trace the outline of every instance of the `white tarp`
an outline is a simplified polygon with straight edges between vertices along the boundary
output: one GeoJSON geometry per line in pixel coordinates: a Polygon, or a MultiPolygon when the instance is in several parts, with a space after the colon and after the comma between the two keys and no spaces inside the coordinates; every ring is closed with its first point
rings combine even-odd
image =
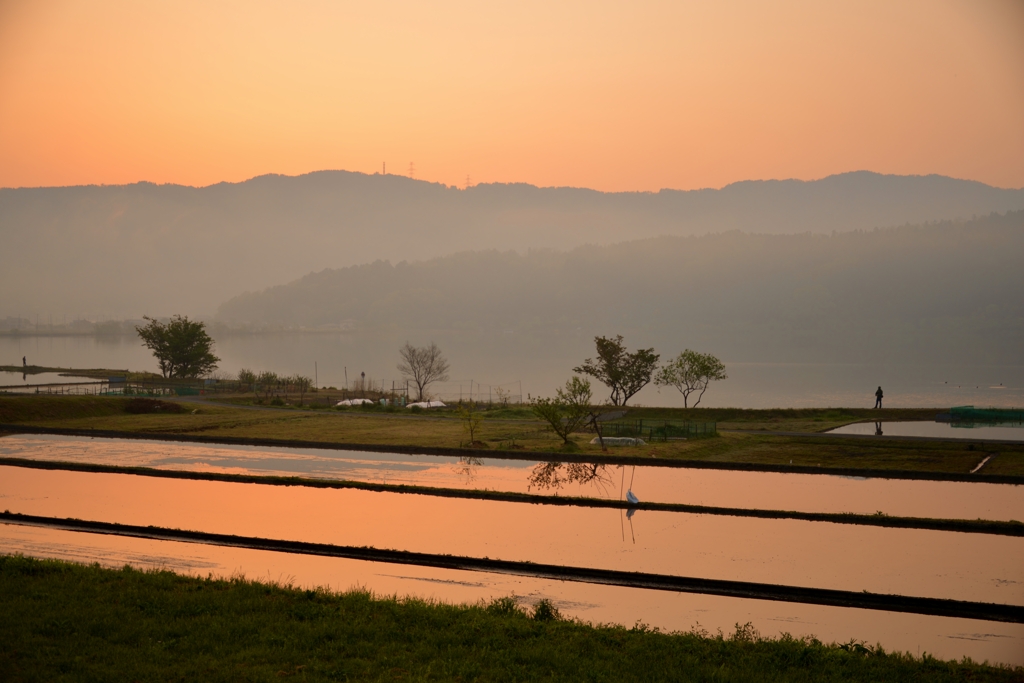
{"type": "Polygon", "coordinates": [[[422,402],[410,403],[407,407],[412,408],[412,407],[427,408],[446,407],[446,404],[440,401],[426,401],[422,402]]]}
{"type": "MultiPolygon", "coordinates": [[[[641,446],[646,445],[645,441],[639,438],[625,437],[604,437],[603,440],[605,446],[641,446]]],[[[591,445],[600,445],[600,440],[595,436],[590,442],[591,445]]]]}
{"type": "Polygon", "coordinates": [[[372,404],[375,402],[368,399],[358,398],[357,399],[343,400],[338,402],[335,406],[356,406],[366,404],[372,404]]]}

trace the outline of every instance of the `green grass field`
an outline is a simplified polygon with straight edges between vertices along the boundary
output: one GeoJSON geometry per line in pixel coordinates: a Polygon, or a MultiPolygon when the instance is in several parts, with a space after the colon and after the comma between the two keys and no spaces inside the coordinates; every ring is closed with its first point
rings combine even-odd
{"type": "Polygon", "coordinates": [[[664,634],[642,627],[593,626],[560,618],[547,604],[527,611],[506,598],[487,605],[457,606],[408,599],[378,598],[362,591],[336,594],[264,584],[240,579],[228,581],[186,577],[167,572],[119,570],[0,555],[0,679],[6,681],[151,681],[184,680],[223,681],[319,680],[558,681],[1020,681],[1024,670],[890,653],[863,643],[831,644],[791,638],[767,639],[745,626],[728,636],[700,633],[664,634]]]}

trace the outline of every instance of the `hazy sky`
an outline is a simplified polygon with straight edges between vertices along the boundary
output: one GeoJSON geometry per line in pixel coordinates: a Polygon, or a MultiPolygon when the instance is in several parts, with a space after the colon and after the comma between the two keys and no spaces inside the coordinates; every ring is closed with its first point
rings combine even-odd
{"type": "Polygon", "coordinates": [[[704,2],[367,2],[160,2],[0,0],[0,187],[151,181],[201,185],[271,173],[295,174],[327,168],[374,172],[386,160],[389,172],[406,174],[415,161],[416,177],[448,183],[512,181],[618,190],[713,187],[748,178],[813,178],[856,169],[903,174],[939,173],[1007,187],[1024,187],[1024,2],[975,0],[704,2]]]}

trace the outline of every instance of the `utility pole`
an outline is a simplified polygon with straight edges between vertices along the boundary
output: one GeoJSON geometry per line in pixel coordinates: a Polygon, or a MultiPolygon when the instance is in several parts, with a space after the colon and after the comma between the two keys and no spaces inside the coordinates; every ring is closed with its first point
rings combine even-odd
{"type": "Polygon", "coordinates": [[[412,179],[416,178],[415,177],[415,163],[411,161],[409,165],[409,167],[408,176],[412,179]]]}
{"type": "Polygon", "coordinates": [[[383,162],[383,168],[382,175],[386,175],[386,162],[383,162]]]}

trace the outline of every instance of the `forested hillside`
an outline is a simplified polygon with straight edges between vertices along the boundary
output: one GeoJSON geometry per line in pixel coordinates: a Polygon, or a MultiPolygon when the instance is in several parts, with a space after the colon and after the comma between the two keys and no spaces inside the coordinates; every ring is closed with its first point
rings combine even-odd
{"type": "Polygon", "coordinates": [[[824,235],[755,235],[736,232],[698,237],[662,237],[604,246],[587,246],[564,252],[540,250],[521,255],[510,251],[469,252],[417,262],[378,262],[341,269],[328,269],[270,289],[233,298],[219,308],[220,322],[297,326],[345,324],[358,330],[395,329],[593,330],[595,334],[644,330],[668,341],[681,338],[748,358],[770,350],[768,356],[793,360],[877,358],[955,362],[1019,362],[1024,342],[1024,215],[1024,211],[973,220],[824,235]]]}
{"type": "MultiPolygon", "coordinates": [[[[849,173],[812,181],[746,181],[713,190],[607,193],[575,188],[540,188],[523,184],[491,184],[462,189],[396,176],[327,171],[297,177],[263,176],[245,182],[197,188],[145,183],[124,186],[0,189],[0,222],[4,240],[0,255],[0,316],[136,317],[146,314],[212,314],[217,303],[243,292],[291,280],[311,272],[372,262],[427,259],[470,250],[570,249],[586,244],[608,244],[663,235],[684,236],[733,231],[770,234],[814,232],[819,234],[959,218],[1024,209],[1024,190],[1009,190],[938,176],[887,176],[865,172],[849,173]]],[[[700,242],[702,249],[715,250],[717,241],[700,242]]]]}

